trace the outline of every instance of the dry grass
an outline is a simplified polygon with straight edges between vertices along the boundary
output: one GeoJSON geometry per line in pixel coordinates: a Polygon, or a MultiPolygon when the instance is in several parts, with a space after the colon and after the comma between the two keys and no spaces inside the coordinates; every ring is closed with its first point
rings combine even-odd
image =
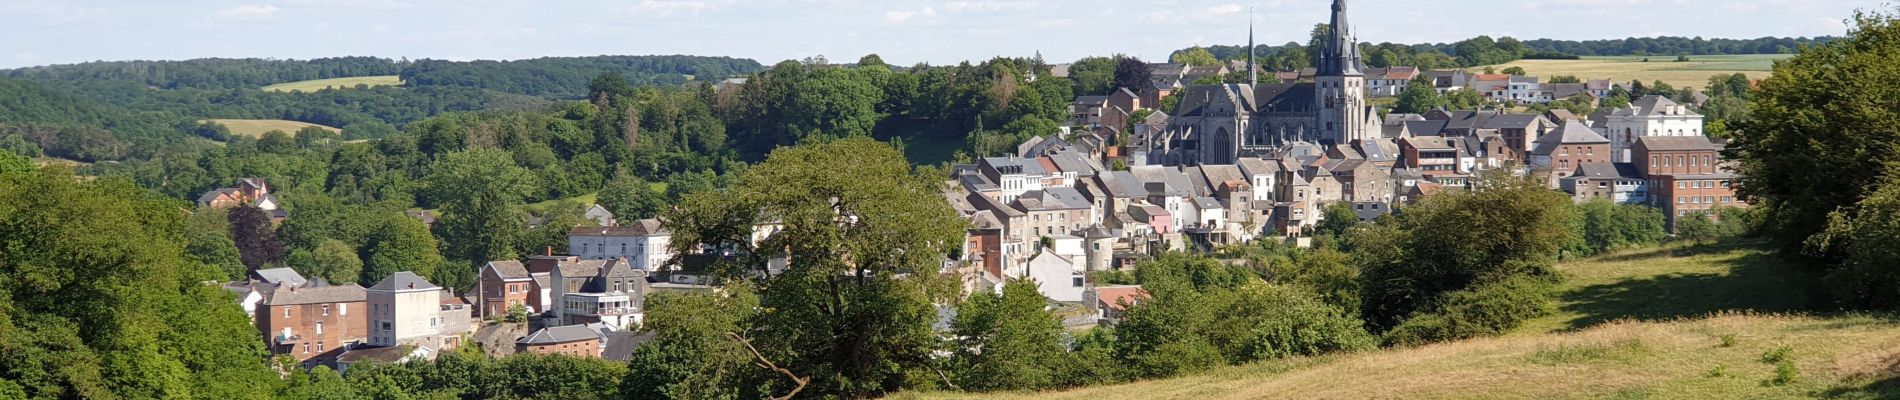
{"type": "Polygon", "coordinates": [[[1799,274],[1763,251],[1741,244],[1693,247],[1676,245],[1628,251],[1559,265],[1567,281],[1558,297],[1559,313],[1535,321],[1511,335],[1413,348],[1273,361],[1217,369],[1186,377],[1043,393],[968,394],[954,393],[905,393],[897,399],[1183,399],[1200,400],[1276,398],[1303,399],[1557,399],[1631,398],[1665,399],[1852,398],[1900,398],[1900,319],[1868,316],[1817,317],[1773,312],[1800,308],[1809,298],[1799,274]],[[1775,376],[1775,366],[1761,361],[1763,352],[1785,345],[1791,347],[1801,378],[1786,386],[1764,384],[1775,376]],[[1724,346],[1723,336],[1732,336],[1732,346],[1724,346]]]}
{"type": "Polygon", "coordinates": [[[1873,397],[1897,395],[1890,386],[1900,362],[1900,324],[1888,319],[1864,317],[1826,319],[1800,316],[1731,314],[1696,320],[1669,322],[1614,322],[1573,333],[1484,339],[1422,347],[1318,358],[1286,360],[1218,369],[1190,377],[1036,394],[1019,393],[980,395],[945,393],[915,393],[896,396],[900,399],[992,399],[1015,398],[1077,399],[1186,399],[1199,400],[1281,398],[1320,399],[1489,399],[1648,398],[1652,399],[1801,398],[1820,396],[1873,397]],[[1785,344],[1793,347],[1802,378],[1788,386],[1762,384],[1774,376],[1774,367],[1759,360],[1764,351],[1785,344]],[[1736,346],[1723,348],[1719,337],[1729,333],[1740,338],[1736,346]],[[1710,376],[1719,366],[1724,375],[1710,376]]]}
{"type": "Polygon", "coordinates": [[[297,121],[281,120],[241,119],[211,119],[207,121],[222,125],[229,129],[232,135],[237,136],[257,137],[267,132],[275,130],[291,134],[305,127],[315,126],[341,134],[341,130],[337,128],[297,121]]]}
{"type": "MultiPolygon", "coordinates": [[[[1705,88],[1709,77],[1720,74],[1727,75],[1741,72],[1756,80],[1767,77],[1772,69],[1772,61],[1790,56],[1784,55],[1748,55],[1692,56],[1689,62],[1674,62],[1675,56],[1651,56],[1649,62],[1643,62],[1643,57],[1589,57],[1579,60],[1522,60],[1492,67],[1499,71],[1512,66],[1523,67],[1529,75],[1538,76],[1547,80],[1552,76],[1569,75],[1585,79],[1610,79],[1618,81],[1640,80],[1647,84],[1659,79],[1676,87],[1687,87],[1705,88]]],[[[1483,67],[1469,69],[1473,71],[1482,71],[1483,67]]]]}
{"type": "Polygon", "coordinates": [[[332,88],[352,88],[358,85],[365,85],[373,87],[380,86],[399,86],[403,84],[399,76],[389,75],[387,76],[375,76],[321,79],[283,83],[262,87],[263,91],[292,92],[312,92],[332,88]]]}

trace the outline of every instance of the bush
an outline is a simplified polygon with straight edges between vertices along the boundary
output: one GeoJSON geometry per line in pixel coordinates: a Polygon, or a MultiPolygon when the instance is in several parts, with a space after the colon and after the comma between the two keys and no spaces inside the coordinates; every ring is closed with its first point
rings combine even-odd
{"type": "Polygon", "coordinates": [[[1767,363],[1776,363],[1788,360],[1792,358],[1793,350],[1790,346],[1785,345],[1781,345],[1764,353],[1761,357],[1762,362],[1767,363]]]}
{"type": "Polygon", "coordinates": [[[1783,360],[1775,364],[1775,376],[1767,382],[1773,386],[1784,386],[1795,382],[1799,376],[1799,370],[1791,360],[1783,360]]]}
{"type": "Polygon", "coordinates": [[[1547,278],[1532,276],[1514,276],[1503,280],[1447,294],[1436,309],[1412,316],[1387,333],[1386,340],[1388,344],[1398,346],[1413,346],[1435,342],[1455,340],[1500,334],[1516,327],[1524,321],[1550,314],[1553,308],[1550,297],[1552,282],[1547,278]]]}

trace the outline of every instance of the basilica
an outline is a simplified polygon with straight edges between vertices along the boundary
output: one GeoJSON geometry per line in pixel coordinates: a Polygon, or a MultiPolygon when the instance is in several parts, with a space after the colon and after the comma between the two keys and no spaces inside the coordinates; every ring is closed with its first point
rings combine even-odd
{"type": "MultiPolygon", "coordinates": [[[[1147,139],[1147,164],[1167,165],[1232,164],[1242,157],[1268,156],[1283,145],[1296,142],[1340,144],[1376,137],[1381,131],[1378,114],[1368,101],[1369,93],[1361,55],[1347,20],[1346,0],[1334,0],[1328,35],[1312,82],[1265,84],[1252,83],[1190,86],[1179,93],[1180,102],[1168,122],[1166,129],[1147,139]]],[[[1250,56],[1248,70],[1254,70],[1250,56]]]]}

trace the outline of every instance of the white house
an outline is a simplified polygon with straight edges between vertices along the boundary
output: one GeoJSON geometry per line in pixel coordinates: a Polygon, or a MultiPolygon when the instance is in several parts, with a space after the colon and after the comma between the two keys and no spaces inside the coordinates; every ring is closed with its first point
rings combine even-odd
{"type": "Polygon", "coordinates": [[[1076,263],[1067,258],[1045,251],[1030,260],[1028,264],[1028,278],[1035,282],[1040,293],[1051,300],[1059,302],[1081,302],[1086,279],[1076,267],[1076,263]]]}
{"type": "Polygon", "coordinates": [[[559,317],[561,324],[603,323],[617,327],[625,327],[641,322],[643,314],[643,300],[650,286],[646,279],[646,271],[631,268],[628,261],[621,259],[608,260],[582,260],[574,262],[563,262],[551,271],[550,283],[553,287],[553,297],[555,301],[549,308],[553,316],[559,317]]]}
{"type": "Polygon", "coordinates": [[[616,216],[611,212],[599,204],[595,204],[584,212],[583,218],[594,220],[599,226],[612,226],[617,225],[616,216]]]}
{"type": "Polygon", "coordinates": [[[460,344],[460,336],[468,326],[467,321],[449,321],[458,315],[467,320],[470,309],[464,308],[456,312],[445,312],[444,292],[441,288],[410,272],[404,271],[395,273],[367,290],[367,298],[370,308],[369,346],[388,346],[411,345],[438,350],[452,349],[460,344]]]}
{"type": "Polygon", "coordinates": [[[643,219],[624,226],[577,227],[570,230],[568,254],[589,260],[602,260],[624,258],[631,262],[633,267],[646,271],[656,271],[673,257],[670,247],[671,232],[654,219],[643,219]]]}
{"type": "Polygon", "coordinates": [[[1702,136],[1703,116],[1694,112],[1686,106],[1659,95],[1649,95],[1631,103],[1629,107],[1601,110],[1591,115],[1592,128],[1611,140],[1611,150],[1616,162],[1630,162],[1630,152],[1639,138],[1651,136],[1702,136]]]}

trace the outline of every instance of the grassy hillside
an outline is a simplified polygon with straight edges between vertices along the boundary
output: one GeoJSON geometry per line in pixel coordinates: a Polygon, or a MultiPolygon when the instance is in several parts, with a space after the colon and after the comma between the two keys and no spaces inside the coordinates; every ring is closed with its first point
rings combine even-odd
{"type": "Polygon", "coordinates": [[[399,86],[403,84],[398,75],[387,75],[385,76],[370,76],[309,80],[276,84],[263,87],[263,91],[290,92],[313,92],[330,88],[350,88],[360,85],[366,85],[371,87],[382,86],[399,86]]]}
{"type": "Polygon", "coordinates": [[[1505,337],[1326,357],[1289,359],[1218,369],[1187,377],[1058,392],[979,395],[915,393],[896,396],[900,399],[1000,399],[1007,398],[1104,399],[1402,398],[1409,399],[1483,398],[1642,398],[1665,399],[1743,398],[1895,398],[1900,392],[1900,319],[1865,316],[1820,317],[1752,312],[1795,309],[1809,301],[1806,286],[1795,271],[1761,251],[1744,246],[1670,247],[1625,252],[1559,265],[1568,280],[1559,297],[1560,311],[1505,337]],[[1790,385],[1767,384],[1777,375],[1775,366],[1762,361],[1764,354],[1786,345],[1799,375],[1790,385]]]}
{"type": "MultiPolygon", "coordinates": [[[[1658,79],[1677,87],[1689,86],[1704,89],[1710,76],[1720,74],[1744,73],[1754,79],[1764,78],[1768,76],[1774,61],[1786,58],[1791,55],[1743,55],[1691,56],[1691,62],[1674,62],[1675,55],[1664,56],[1649,56],[1649,62],[1643,62],[1644,57],[1628,56],[1606,57],[1586,57],[1580,60],[1521,60],[1493,67],[1499,70],[1515,66],[1524,68],[1528,74],[1545,78],[1560,75],[1570,75],[1585,79],[1610,79],[1618,81],[1640,80],[1647,84],[1658,79]]],[[[1482,71],[1482,67],[1470,70],[1482,71]]]]}
{"type": "Polygon", "coordinates": [[[270,131],[275,130],[293,134],[304,127],[317,126],[340,134],[341,130],[337,128],[296,121],[282,120],[242,119],[211,119],[210,121],[224,126],[229,129],[232,135],[256,137],[270,131]]]}

